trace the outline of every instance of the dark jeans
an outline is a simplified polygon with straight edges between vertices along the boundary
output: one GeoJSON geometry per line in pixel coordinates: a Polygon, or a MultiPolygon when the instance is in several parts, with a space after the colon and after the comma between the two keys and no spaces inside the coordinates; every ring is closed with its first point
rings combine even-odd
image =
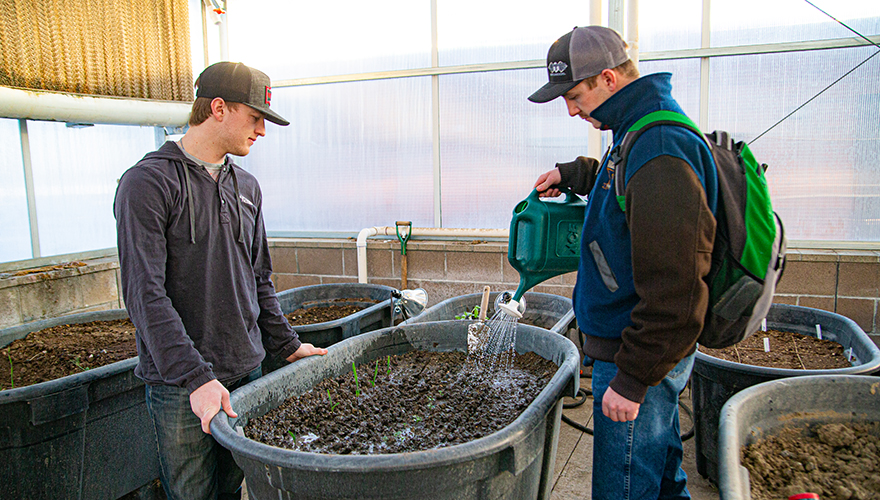
{"type": "MultiPolygon", "coordinates": [[[[184,388],[160,385],[154,386],[146,385],[146,404],[156,432],[160,465],[160,480],[169,500],[193,500],[240,499],[243,473],[235,463],[230,452],[217,443],[212,436],[202,432],[200,419],[192,412],[188,391],[184,388]]],[[[260,377],[262,372],[259,367],[243,378],[225,385],[230,392],[260,377]]]]}

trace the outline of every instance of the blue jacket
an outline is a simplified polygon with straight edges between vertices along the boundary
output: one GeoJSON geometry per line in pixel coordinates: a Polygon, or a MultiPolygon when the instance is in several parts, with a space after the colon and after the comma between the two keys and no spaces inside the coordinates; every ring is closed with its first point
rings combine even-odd
{"type": "MultiPolygon", "coordinates": [[[[703,141],[690,131],[674,126],[659,126],[646,131],[636,142],[628,156],[626,187],[627,212],[622,211],[615,196],[613,164],[606,158],[601,165],[589,195],[581,243],[581,257],[573,299],[578,325],[588,338],[584,353],[594,358],[617,363],[619,374],[611,386],[624,397],[641,403],[648,386],[658,384],[670,369],[693,350],[709,296],[701,281],[709,269],[717,195],[717,180],[711,153],[703,141]],[[676,189],[689,193],[691,202],[677,203],[676,189]]],[[[658,73],[639,78],[622,88],[590,114],[613,133],[613,147],[621,142],[630,126],[646,114],[659,110],[683,111],[671,95],[670,73],[658,73]]]]}

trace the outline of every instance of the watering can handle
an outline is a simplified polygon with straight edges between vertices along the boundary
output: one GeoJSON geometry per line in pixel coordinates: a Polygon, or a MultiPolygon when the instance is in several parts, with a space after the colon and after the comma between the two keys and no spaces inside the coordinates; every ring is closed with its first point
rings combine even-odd
{"type": "MultiPolygon", "coordinates": [[[[561,186],[557,186],[555,187],[565,194],[565,200],[560,202],[555,202],[553,203],[570,204],[579,200],[572,190],[569,188],[561,186]]],[[[535,189],[533,189],[528,198],[531,201],[539,201],[540,197],[538,191],[535,189]]]]}

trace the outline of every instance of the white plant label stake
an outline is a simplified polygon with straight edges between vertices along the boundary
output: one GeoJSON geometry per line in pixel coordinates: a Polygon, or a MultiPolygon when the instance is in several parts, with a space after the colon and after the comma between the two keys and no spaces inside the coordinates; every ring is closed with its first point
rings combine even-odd
{"type": "Polygon", "coordinates": [[[762,331],[767,331],[767,322],[766,318],[763,318],[762,321],[762,331]]]}
{"type": "Polygon", "coordinates": [[[764,350],[766,352],[770,352],[770,345],[768,336],[763,338],[764,350]]]}
{"type": "Polygon", "coordinates": [[[816,324],[817,339],[821,340],[823,339],[822,335],[821,326],[818,324],[816,324]]]}

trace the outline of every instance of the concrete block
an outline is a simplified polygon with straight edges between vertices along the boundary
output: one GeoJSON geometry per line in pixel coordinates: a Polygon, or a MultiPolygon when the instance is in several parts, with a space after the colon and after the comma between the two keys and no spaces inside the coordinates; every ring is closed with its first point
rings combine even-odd
{"type": "Polygon", "coordinates": [[[344,248],[342,252],[343,256],[343,275],[348,276],[353,276],[356,278],[358,275],[358,271],[357,250],[355,249],[344,248]]]}
{"type": "Polygon", "coordinates": [[[275,274],[274,281],[275,282],[276,292],[299,287],[311,285],[321,284],[321,277],[313,275],[283,274],[275,274]]]}
{"type": "Polygon", "coordinates": [[[19,294],[19,290],[14,287],[8,288],[0,289],[0,329],[18,325],[22,323],[19,294]]]}
{"type": "Polygon", "coordinates": [[[783,295],[775,294],[773,298],[773,303],[789,305],[798,305],[798,296],[794,295],[783,295]]]}
{"type": "Polygon", "coordinates": [[[776,288],[777,292],[784,294],[811,295],[825,295],[832,296],[836,293],[837,275],[837,262],[832,262],[795,261],[786,263],[785,271],[776,288]]]}
{"type": "Polygon", "coordinates": [[[835,312],[834,297],[826,296],[828,297],[816,296],[799,296],[797,305],[807,307],[824,310],[831,312],[835,312]]]}
{"type": "Polygon", "coordinates": [[[849,318],[856,322],[865,332],[873,332],[875,324],[876,301],[872,299],[864,299],[838,298],[837,305],[837,313],[849,318]]]}
{"type": "Polygon", "coordinates": [[[500,281],[503,277],[502,270],[502,255],[495,253],[469,252],[446,252],[446,278],[450,280],[465,281],[481,284],[500,281]]]}
{"type": "Polygon", "coordinates": [[[848,262],[840,262],[839,267],[838,290],[838,295],[849,297],[876,297],[880,296],[880,264],[876,263],[848,262]]]}
{"type": "Polygon", "coordinates": [[[116,273],[112,270],[91,273],[84,274],[75,281],[80,290],[81,301],[79,308],[89,308],[93,306],[113,302],[118,303],[119,292],[117,288],[116,273]]]}
{"type": "Polygon", "coordinates": [[[78,308],[81,301],[79,294],[79,289],[76,285],[75,278],[62,278],[64,279],[44,280],[20,286],[21,309],[22,321],[27,322],[66,314],[78,308]]]}
{"type": "Polygon", "coordinates": [[[296,249],[295,247],[270,247],[270,254],[272,261],[273,272],[283,274],[294,274],[298,272],[296,249]]]}
{"type": "MultiPolygon", "coordinates": [[[[446,252],[430,251],[407,251],[408,264],[408,280],[419,279],[446,279],[446,260],[447,256],[446,252]]],[[[394,256],[396,260],[400,258],[399,254],[394,256]]],[[[461,254],[465,256],[471,254],[461,254]]]]}
{"type": "Polygon", "coordinates": [[[393,254],[390,250],[372,249],[367,248],[367,272],[368,280],[373,283],[374,278],[388,278],[399,277],[399,273],[395,273],[393,266],[393,254]]]}
{"type": "Polygon", "coordinates": [[[343,275],[342,250],[341,248],[301,248],[297,249],[297,257],[299,268],[299,273],[304,274],[314,274],[338,276],[343,275]]]}

